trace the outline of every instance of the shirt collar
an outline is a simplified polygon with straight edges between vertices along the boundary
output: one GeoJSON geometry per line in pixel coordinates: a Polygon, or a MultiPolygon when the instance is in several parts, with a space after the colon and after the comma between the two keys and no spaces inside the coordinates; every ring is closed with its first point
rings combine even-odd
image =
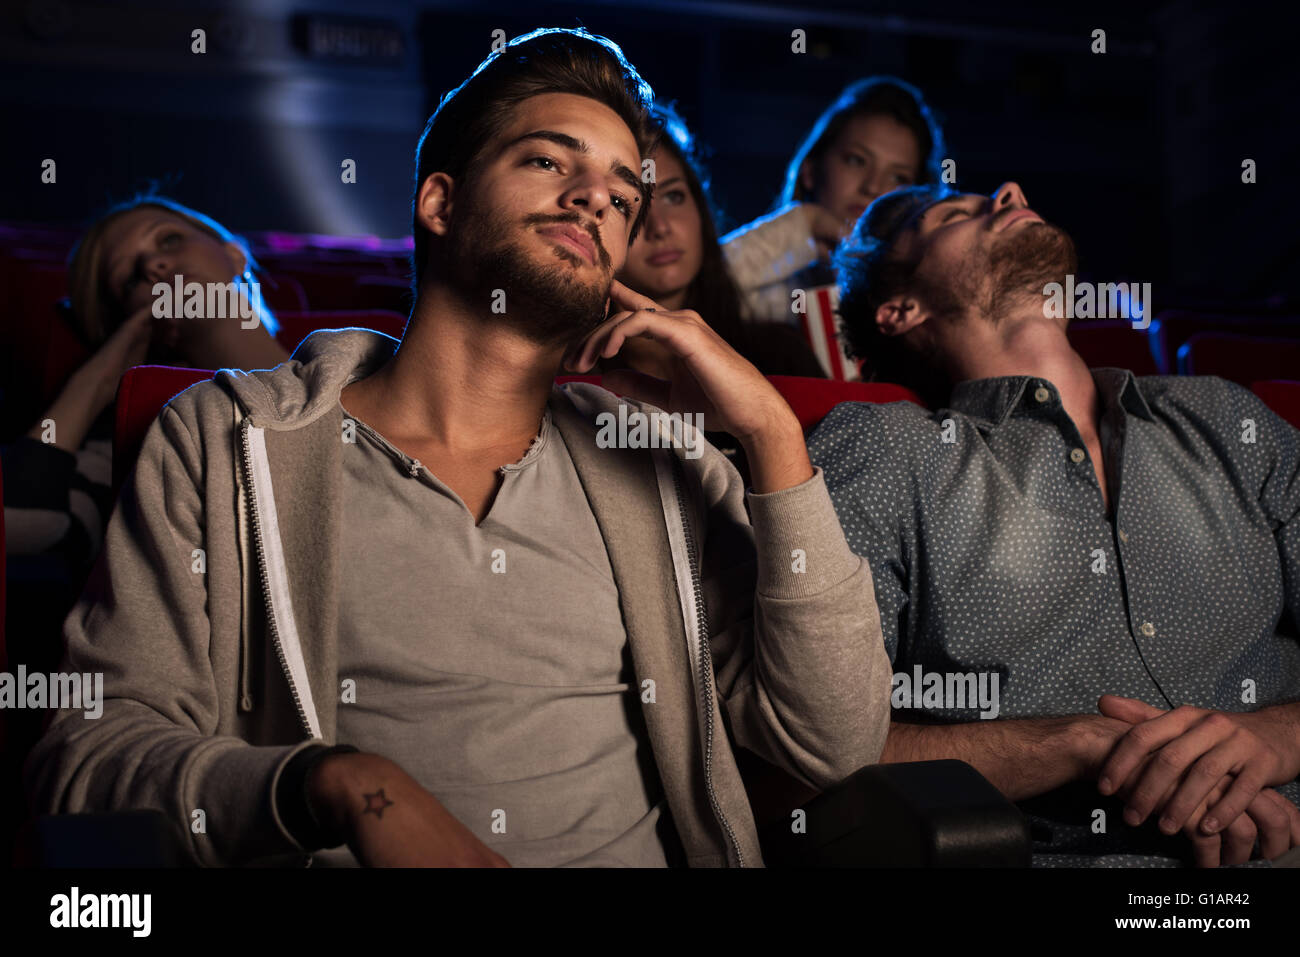
{"type": "MultiPolygon", "coordinates": [[[[960,382],[954,387],[948,404],[951,409],[983,422],[990,428],[998,428],[1020,406],[1039,408],[1048,403],[1060,404],[1059,392],[1049,380],[1031,376],[1006,376],[960,382]],[[1039,402],[1038,393],[1039,388],[1047,390],[1048,396],[1039,402]]],[[[1128,370],[1113,368],[1098,368],[1090,370],[1107,407],[1113,406],[1116,398],[1126,411],[1151,421],[1155,418],[1135,376],[1128,370]]]]}

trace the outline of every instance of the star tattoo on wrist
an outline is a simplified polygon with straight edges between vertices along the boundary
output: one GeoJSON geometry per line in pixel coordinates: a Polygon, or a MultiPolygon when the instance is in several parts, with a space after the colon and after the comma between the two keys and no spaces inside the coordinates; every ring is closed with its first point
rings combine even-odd
{"type": "Polygon", "coordinates": [[[395,803],[387,799],[384,791],[381,787],[377,792],[369,794],[363,794],[366,800],[366,804],[361,813],[368,814],[373,813],[377,817],[381,819],[384,810],[395,803]]]}

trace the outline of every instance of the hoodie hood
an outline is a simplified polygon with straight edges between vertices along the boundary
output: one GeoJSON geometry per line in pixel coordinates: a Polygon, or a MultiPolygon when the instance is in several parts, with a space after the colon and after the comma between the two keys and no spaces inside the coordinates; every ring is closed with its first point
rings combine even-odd
{"type": "Polygon", "coordinates": [[[274,368],[249,371],[222,368],[214,377],[235,399],[253,426],[278,430],[299,428],[311,423],[334,408],[344,387],[350,380],[363,378],[379,369],[395,352],[399,340],[383,333],[361,328],[315,330],[301,342],[289,360],[274,368]]]}

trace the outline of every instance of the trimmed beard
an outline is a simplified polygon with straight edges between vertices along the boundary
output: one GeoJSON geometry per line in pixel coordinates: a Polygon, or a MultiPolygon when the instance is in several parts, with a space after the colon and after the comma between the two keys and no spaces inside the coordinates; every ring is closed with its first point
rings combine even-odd
{"type": "MultiPolygon", "coordinates": [[[[487,319],[505,322],[538,345],[570,344],[603,323],[613,274],[608,256],[597,241],[599,265],[604,269],[606,277],[585,283],[568,263],[585,264],[585,259],[558,244],[552,248],[559,262],[551,266],[539,265],[521,243],[509,239],[510,227],[504,218],[490,219],[472,212],[464,216],[448,238],[448,267],[446,277],[467,302],[482,304],[481,314],[487,319]],[[499,290],[505,293],[505,312],[498,314],[491,309],[499,290]]],[[[571,223],[581,228],[581,217],[576,214],[551,216],[532,215],[522,220],[526,228],[535,224],[571,223]]]]}
{"type": "Polygon", "coordinates": [[[942,279],[930,279],[917,275],[910,289],[936,317],[950,323],[984,318],[996,325],[1026,301],[1042,301],[1044,284],[1064,281],[1065,274],[1077,271],[1077,259],[1074,245],[1068,234],[1054,224],[1029,224],[976,262],[964,264],[942,279]]]}
{"type": "Polygon", "coordinates": [[[1066,274],[1077,272],[1077,254],[1070,236],[1060,227],[1046,223],[1030,223],[995,248],[987,257],[986,273],[990,279],[986,313],[995,325],[1026,301],[1042,303],[1044,285],[1053,282],[1064,282],[1066,274]]]}

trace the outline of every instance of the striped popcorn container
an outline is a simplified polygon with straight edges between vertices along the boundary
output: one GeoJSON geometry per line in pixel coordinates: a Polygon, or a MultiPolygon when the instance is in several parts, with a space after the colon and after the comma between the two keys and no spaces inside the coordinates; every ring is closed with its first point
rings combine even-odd
{"type": "Polygon", "coordinates": [[[839,334],[839,320],[836,312],[839,299],[839,289],[836,284],[812,287],[806,291],[806,312],[799,316],[803,335],[829,377],[838,381],[855,381],[861,378],[858,363],[846,355],[842,338],[839,334]]]}

